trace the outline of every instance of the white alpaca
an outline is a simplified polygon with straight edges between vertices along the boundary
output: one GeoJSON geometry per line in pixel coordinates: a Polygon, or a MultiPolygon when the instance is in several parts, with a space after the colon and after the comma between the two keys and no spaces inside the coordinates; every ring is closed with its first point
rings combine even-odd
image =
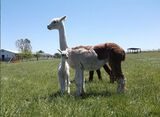
{"type": "MultiPolygon", "coordinates": [[[[65,32],[64,25],[62,21],[67,17],[65,16],[61,18],[57,18],[53,19],[53,23],[51,23],[55,26],[50,28],[54,29],[58,29],[59,31],[59,38],[60,50],[66,50],[66,48],[68,48],[66,41],[66,37],[65,32]]],[[[68,90],[69,89],[70,89],[69,85],[66,85],[68,84],[63,82],[65,82],[65,78],[64,77],[69,77],[67,76],[68,75],[64,76],[64,73],[65,75],[68,71],[69,74],[69,66],[67,62],[66,62],[65,58],[61,57],[61,63],[59,65],[58,74],[58,78],[59,80],[61,93],[64,93],[64,90],[66,86],[68,90]],[[64,70],[60,70],[62,69],[64,68],[61,68],[65,66],[62,66],[63,61],[64,63],[64,59],[65,60],[65,64],[63,64],[63,65],[67,66],[67,71],[64,70]],[[63,77],[62,75],[60,74],[63,74],[63,77]]],[[[49,25],[48,28],[49,29],[50,29],[49,25]]],[[[70,93],[69,91],[66,92],[70,93]]]]}
{"type": "Polygon", "coordinates": [[[66,55],[69,55],[64,52],[62,52],[59,50],[61,54],[61,61],[58,68],[58,77],[60,85],[60,90],[62,95],[66,90],[69,95],[70,91],[70,86],[69,88],[70,83],[69,74],[70,76],[69,71],[69,66],[67,62],[68,56],[66,55]]]}
{"type": "Polygon", "coordinates": [[[82,48],[72,49],[74,48],[69,48],[64,51],[63,52],[63,53],[67,53],[68,55],[68,62],[71,68],[75,69],[75,80],[77,88],[77,92],[76,90],[78,96],[80,96],[84,94],[85,90],[85,83],[84,74],[84,70],[94,70],[98,69],[104,65],[107,61],[107,59],[103,60],[100,60],[100,62],[97,58],[97,55],[93,49],[89,49],[89,50],[82,48]]]}
{"type": "Polygon", "coordinates": [[[74,70],[75,68],[75,79],[77,88],[77,92],[76,90],[78,96],[83,95],[84,91],[84,70],[96,70],[98,69],[108,62],[110,64],[113,74],[117,79],[118,85],[117,91],[119,92],[123,92],[125,88],[125,80],[123,74],[121,70],[121,61],[123,61],[125,57],[125,55],[124,50],[117,45],[113,43],[107,43],[101,44],[94,46],[80,46],[73,48],[68,48],[66,41],[65,31],[63,21],[66,17],[65,15],[64,17],[60,18],[53,19],[52,22],[46,27],[50,30],[57,29],[59,30],[59,36],[60,48],[61,50],[65,50],[64,52],[68,54],[68,60],[69,66],[71,66],[74,70]]]}

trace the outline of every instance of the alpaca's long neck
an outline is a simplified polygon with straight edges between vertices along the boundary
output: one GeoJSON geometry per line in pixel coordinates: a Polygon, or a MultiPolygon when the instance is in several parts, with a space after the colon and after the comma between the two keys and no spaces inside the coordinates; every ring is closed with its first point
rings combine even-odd
{"type": "Polygon", "coordinates": [[[67,45],[66,38],[65,29],[63,24],[62,22],[61,28],[59,30],[59,39],[60,49],[63,50],[67,50],[65,49],[69,47],[67,45]]]}

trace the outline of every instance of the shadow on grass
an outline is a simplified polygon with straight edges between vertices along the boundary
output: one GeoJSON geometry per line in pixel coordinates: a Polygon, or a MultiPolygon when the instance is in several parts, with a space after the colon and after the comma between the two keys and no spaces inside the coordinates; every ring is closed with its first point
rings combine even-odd
{"type": "Polygon", "coordinates": [[[103,91],[99,92],[89,92],[84,94],[85,97],[110,97],[111,96],[111,92],[107,91],[103,91]]]}
{"type": "Polygon", "coordinates": [[[149,112],[149,116],[159,117],[160,116],[160,112],[156,111],[158,112],[151,111],[153,112],[149,112]]]}
{"type": "Polygon", "coordinates": [[[90,98],[101,97],[110,97],[112,95],[111,92],[106,91],[96,92],[88,92],[84,94],[81,96],[76,96],[76,94],[66,94],[68,93],[61,94],[58,90],[58,92],[53,93],[48,96],[48,100],[51,101],[57,98],[58,98],[62,97],[63,99],[63,97],[66,98],[82,99],[90,98]]]}

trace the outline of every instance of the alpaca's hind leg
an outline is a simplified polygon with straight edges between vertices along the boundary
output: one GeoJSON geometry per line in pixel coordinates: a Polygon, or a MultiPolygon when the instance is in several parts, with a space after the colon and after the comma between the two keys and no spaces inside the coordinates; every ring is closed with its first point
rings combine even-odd
{"type": "Polygon", "coordinates": [[[89,80],[90,82],[94,80],[93,79],[94,71],[89,71],[89,80]]]}
{"type": "Polygon", "coordinates": [[[118,92],[124,92],[125,90],[125,80],[124,76],[122,72],[121,65],[121,61],[111,61],[110,64],[112,71],[113,74],[116,79],[118,84],[117,91],[118,92]]]}
{"type": "Polygon", "coordinates": [[[84,78],[84,71],[81,69],[79,68],[75,70],[75,77],[77,92],[76,90],[77,96],[82,96],[84,94],[85,90],[85,86],[83,85],[85,85],[84,78]]]}
{"type": "Polygon", "coordinates": [[[103,66],[104,69],[108,74],[110,78],[110,83],[114,83],[115,79],[112,72],[111,68],[106,64],[103,66]]]}
{"type": "Polygon", "coordinates": [[[102,80],[101,72],[99,68],[98,70],[96,70],[99,80],[102,80]]]}

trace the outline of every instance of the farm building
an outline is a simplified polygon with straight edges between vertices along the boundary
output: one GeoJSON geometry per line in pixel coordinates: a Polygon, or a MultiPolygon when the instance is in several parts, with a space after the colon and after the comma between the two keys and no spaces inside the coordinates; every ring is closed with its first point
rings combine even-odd
{"type": "Polygon", "coordinates": [[[127,53],[141,53],[141,48],[128,48],[127,51],[127,53]]]}
{"type": "Polygon", "coordinates": [[[6,61],[11,62],[12,60],[12,62],[16,60],[23,60],[21,61],[26,60],[34,60],[35,56],[36,57],[38,61],[39,58],[40,60],[51,59],[55,56],[52,55],[47,53],[38,53],[38,56],[37,53],[32,53],[32,57],[29,59],[22,58],[20,57],[18,52],[14,51],[7,50],[5,49],[1,49],[0,52],[0,61],[6,61]]]}
{"type": "Polygon", "coordinates": [[[16,58],[18,54],[18,52],[11,51],[9,50],[1,49],[0,52],[0,60],[3,61],[10,61],[12,59],[16,59],[16,58]]]}
{"type": "Polygon", "coordinates": [[[54,56],[50,54],[46,53],[34,53],[33,55],[38,59],[36,60],[43,59],[52,59],[54,56]]]}

